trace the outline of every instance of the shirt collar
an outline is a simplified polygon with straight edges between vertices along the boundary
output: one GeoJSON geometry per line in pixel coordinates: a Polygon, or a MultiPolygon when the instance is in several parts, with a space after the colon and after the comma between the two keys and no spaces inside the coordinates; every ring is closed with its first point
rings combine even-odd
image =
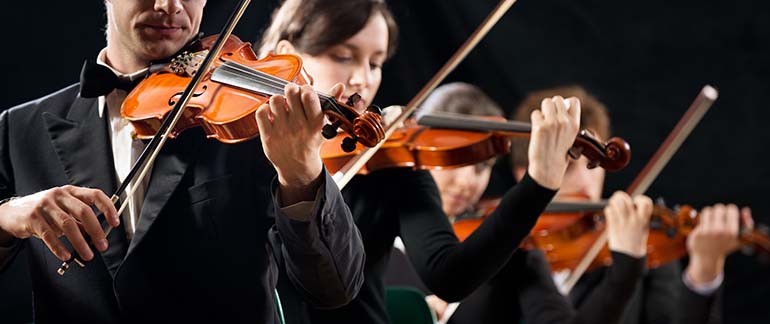
{"type": "MultiPolygon", "coordinates": [[[[122,73],[118,71],[111,66],[107,62],[107,49],[106,47],[101,50],[97,56],[96,63],[104,66],[110,69],[115,75],[120,76],[128,76],[129,74],[122,73]]],[[[106,104],[106,96],[100,96],[97,98],[98,106],[98,114],[101,119],[104,114],[104,108],[106,104]]],[[[116,90],[113,90],[108,96],[114,94],[116,90]]]]}

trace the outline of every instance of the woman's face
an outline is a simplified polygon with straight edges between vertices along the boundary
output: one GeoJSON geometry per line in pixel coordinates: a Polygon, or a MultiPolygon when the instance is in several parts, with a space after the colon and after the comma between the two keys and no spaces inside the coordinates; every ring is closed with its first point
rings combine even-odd
{"type": "Polygon", "coordinates": [[[432,170],[430,171],[436,182],[442,199],[442,207],[445,213],[451,217],[455,217],[467,210],[471,209],[477,203],[487,186],[489,181],[494,160],[489,160],[478,164],[464,167],[444,170],[432,170]]]}
{"type": "Polygon", "coordinates": [[[380,86],[382,75],[382,65],[386,59],[388,47],[388,28],[383,15],[378,13],[372,15],[364,27],[355,35],[341,43],[333,46],[314,56],[303,53],[299,53],[303,58],[305,70],[314,78],[314,88],[318,91],[326,93],[337,83],[345,84],[346,89],[343,95],[342,102],[346,101],[351,94],[358,93],[364,103],[356,106],[364,108],[370,105],[380,86]]]}

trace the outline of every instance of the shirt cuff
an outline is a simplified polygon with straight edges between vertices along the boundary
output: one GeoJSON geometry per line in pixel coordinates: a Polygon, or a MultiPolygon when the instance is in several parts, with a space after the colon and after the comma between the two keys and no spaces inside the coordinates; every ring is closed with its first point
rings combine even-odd
{"type": "Polygon", "coordinates": [[[697,283],[693,282],[691,278],[687,275],[689,271],[684,271],[682,274],[682,280],[685,286],[692,291],[702,296],[706,296],[707,297],[713,295],[716,291],[722,284],[724,279],[723,273],[718,274],[718,276],[713,280],[709,282],[701,283],[697,283]]]}
{"type": "MultiPolygon", "coordinates": [[[[280,207],[280,209],[289,219],[297,221],[309,221],[314,216],[314,212],[318,203],[321,201],[323,190],[325,186],[326,177],[322,177],[321,182],[317,190],[313,201],[301,201],[285,207],[280,207]]],[[[279,207],[283,205],[280,193],[280,187],[276,186],[274,193],[274,196],[277,201],[279,207]]]]}

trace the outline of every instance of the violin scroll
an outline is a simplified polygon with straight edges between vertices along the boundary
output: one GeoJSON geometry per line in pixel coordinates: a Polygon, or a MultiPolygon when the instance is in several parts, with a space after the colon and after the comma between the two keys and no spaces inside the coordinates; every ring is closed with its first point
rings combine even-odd
{"type": "Polygon", "coordinates": [[[617,171],[622,169],[627,166],[630,161],[631,155],[630,145],[624,140],[618,137],[614,137],[602,144],[593,131],[585,129],[580,131],[573,146],[569,151],[569,155],[573,158],[577,159],[582,154],[589,160],[588,169],[600,166],[608,171],[617,171]]]}

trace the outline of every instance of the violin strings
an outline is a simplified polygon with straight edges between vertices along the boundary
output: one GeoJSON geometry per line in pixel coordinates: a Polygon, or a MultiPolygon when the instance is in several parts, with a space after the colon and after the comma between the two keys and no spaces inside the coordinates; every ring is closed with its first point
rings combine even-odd
{"type": "MultiPolygon", "coordinates": [[[[240,77],[253,82],[257,82],[257,84],[271,88],[275,92],[267,95],[282,94],[284,86],[290,82],[279,78],[236,62],[227,61],[217,69],[222,69],[222,72],[227,72],[234,76],[240,77]]],[[[324,93],[318,92],[318,95],[320,99],[330,104],[336,112],[341,113],[340,109],[337,105],[335,98],[324,93]]]]}

